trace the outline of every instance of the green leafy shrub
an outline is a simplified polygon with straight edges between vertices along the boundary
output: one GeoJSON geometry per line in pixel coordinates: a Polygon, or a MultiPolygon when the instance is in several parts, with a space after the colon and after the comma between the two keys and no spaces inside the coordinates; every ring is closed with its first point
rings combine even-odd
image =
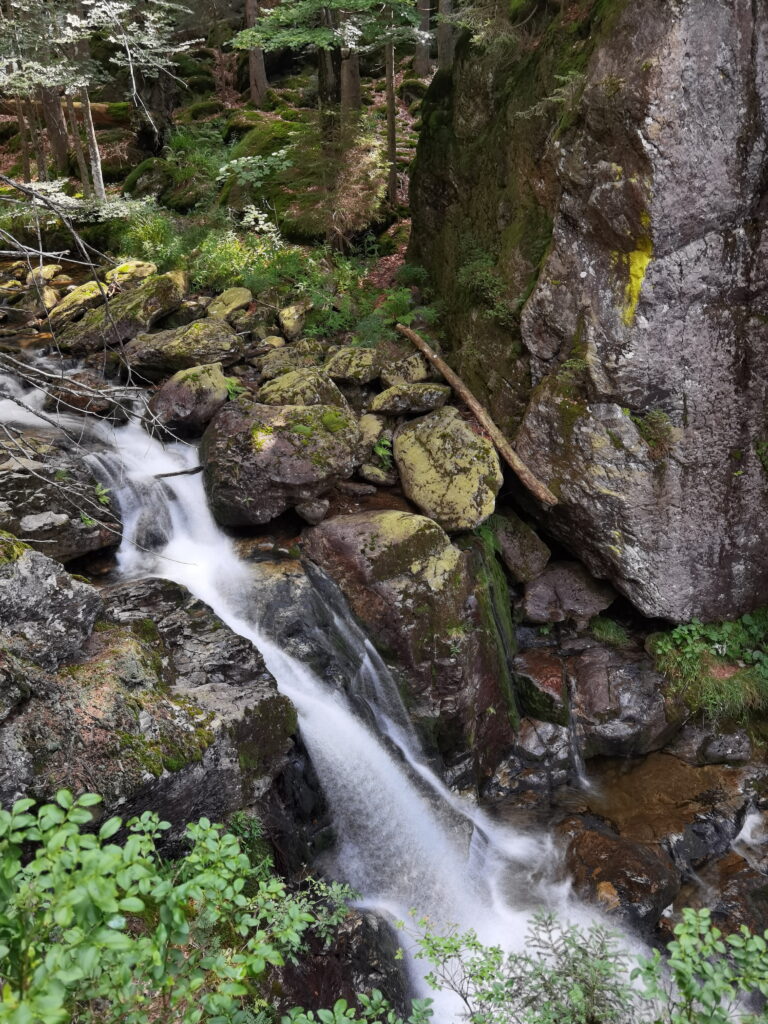
{"type": "Polygon", "coordinates": [[[657,667],[672,683],[673,692],[678,693],[694,711],[702,711],[711,720],[731,719],[744,722],[754,715],[768,710],[768,607],[748,614],[733,622],[705,624],[697,620],[677,627],[667,633],[652,635],[648,645],[655,658],[657,667]]]}
{"type": "Polygon", "coordinates": [[[90,793],[75,800],[68,791],[59,791],[54,802],[35,807],[32,799],[18,801],[11,811],[0,811],[0,1020],[6,1024],[144,1024],[149,1018],[186,1024],[244,1024],[261,999],[260,988],[269,966],[295,960],[310,929],[327,941],[346,912],[345,902],[351,894],[344,887],[313,882],[305,891],[292,893],[263,863],[254,868],[238,837],[205,819],[188,826],[189,854],[177,862],[162,862],[156,845],[167,825],[148,811],[127,824],[122,845],[111,841],[124,824],[117,816],[104,821],[96,831],[83,831],[92,824],[91,810],[101,799],[90,793]]]}

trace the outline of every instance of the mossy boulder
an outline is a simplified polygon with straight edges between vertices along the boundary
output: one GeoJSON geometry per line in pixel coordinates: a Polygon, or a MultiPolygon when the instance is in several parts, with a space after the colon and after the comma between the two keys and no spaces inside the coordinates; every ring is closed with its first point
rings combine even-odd
{"type": "Polygon", "coordinates": [[[0,565],[8,564],[17,560],[22,555],[24,551],[29,550],[29,546],[20,540],[10,532],[4,530],[0,530],[0,565]]]}
{"type": "Polygon", "coordinates": [[[232,314],[249,306],[253,300],[253,295],[249,289],[242,287],[233,287],[226,290],[212,300],[206,309],[209,317],[225,320],[229,320],[232,314]]]}
{"type": "Polygon", "coordinates": [[[320,343],[310,339],[305,339],[293,344],[276,348],[265,355],[260,363],[261,375],[264,380],[271,380],[294,370],[308,368],[317,367],[323,362],[324,352],[320,343]]]}
{"type": "Polygon", "coordinates": [[[64,353],[80,356],[99,351],[105,346],[119,346],[135,338],[140,332],[149,330],[159,320],[179,307],[189,288],[188,276],[182,271],[172,271],[165,274],[150,276],[135,287],[113,297],[106,306],[88,310],[82,319],[67,326],[57,339],[58,346],[64,353]]]}
{"type": "Polygon", "coordinates": [[[289,341],[293,341],[300,337],[303,330],[307,314],[311,308],[311,302],[305,300],[283,308],[278,312],[278,321],[283,335],[289,341]]]}
{"type": "Polygon", "coordinates": [[[104,278],[107,283],[122,290],[152,276],[157,273],[157,265],[149,261],[133,260],[128,260],[112,268],[105,273],[104,278]]]}
{"type": "Polygon", "coordinates": [[[406,357],[385,365],[380,374],[381,381],[387,388],[395,385],[421,383],[427,381],[430,376],[430,368],[425,358],[420,353],[416,352],[406,357]]]}
{"type": "Polygon", "coordinates": [[[227,400],[228,396],[227,380],[224,375],[221,362],[201,365],[177,372],[153,395],[149,403],[145,424],[150,432],[158,429],[163,433],[168,432],[174,436],[191,437],[200,436],[209,422],[227,400]]]}
{"type": "Polygon", "coordinates": [[[512,724],[516,717],[514,702],[502,684],[497,637],[492,624],[484,619],[478,593],[486,585],[475,571],[473,556],[453,545],[444,531],[433,520],[406,512],[387,510],[334,517],[303,534],[303,552],[335,581],[382,654],[399,669],[407,708],[429,739],[449,760],[469,753],[469,761],[482,773],[499,759],[512,743],[512,724]]]}
{"type": "Polygon", "coordinates": [[[244,353],[244,343],[230,326],[220,319],[205,318],[184,326],[150,334],[141,334],[125,346],[124,354],[127,365],[149,379],[155,380],[175,371],[193,368],[203,364],[216,363],[228,366],[238,361],[244,353]]]}
{"type": "Polygon", "coordinates": [[[259,525],[268,522],[286,510],[324,495],[337,480],[349,477],[359,463],[359,431],[354,414],[335,405],[293,406],[274,406],[250,403],[242,399],[224,407],[206,430],[200,452],[206,490],[215,518],[225,526],[259,525]]]}
{"type": "Polygon", "coordinates": [[[370,405],[370,412],[393,415],[418,414],[432,411],[443,406],[451,395],[451,390],[450,386],[433,383],[414,383],[412,384],[397,384],[376,395],[370,405]]]}
{"type": "Polygon", "coordinates": [[[57,334],[70,324],[80,319],[89,310],[104,304],[106,287],[95,281],[88,281],[69,292],[51,309],[49,316],[49,324],[53,333],[57,334]]]}
{"type": "Polygon", "coordinates": [[[268,405],[331,405],[347,408],[347,402],[340,390],[324,372],[318,369],[307,368],[288,372],[266,383],[259,391],[259,402],[268,405]]]}
{"type": "Polygon", "coordinates": [[[424,512],[449,531],[474,529],[493,513],[497,494],[503,481],[498,455],[491,443],[471,430],[454,407],[440,409],[402,426],[395,433],[393,451],[404,492],[424,512]]]}
{"type": "Polygon", "coordinates": [[[351,346],[344,346],[332,355],[325,366],[325,370],[332,379],[350,383],[367,384],[378,378],[381,371],[382,362],[380,354],[376,349],[362,348],[351,346]]]}
{"type": "Polygon", "coordinates": [[[169,162],[163,158],[153,157],[140,162],[126,177],[123,186],[123,192],[136,198],[141,198],[151,196],[159,196],[172,187],[175,181],[173,170],[169,162]]]}

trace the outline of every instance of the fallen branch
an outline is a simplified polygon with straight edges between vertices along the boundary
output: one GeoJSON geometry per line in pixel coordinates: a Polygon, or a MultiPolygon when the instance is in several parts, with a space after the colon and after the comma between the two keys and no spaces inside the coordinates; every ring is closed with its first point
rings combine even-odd
{"type": "Polygon", "coordinates": [[[483,406],[476,399],[456,373],[440,358],[420,335],[401,324],[397,324],[396,329],[418,349],[447,381],[456,393],[466,404],[492,441],[499,453],[533,495],[546,505],[553,506],[557,504],[558,500],[545,484],[539,480],[518,456],[483,406]]]}
{"type": "Polygon", "coordinates": [[[154,479],[161,479],[183,475],[193,475],[203,471],[203,465],[192,468],[178,471],[154,474],[154,479]]]}

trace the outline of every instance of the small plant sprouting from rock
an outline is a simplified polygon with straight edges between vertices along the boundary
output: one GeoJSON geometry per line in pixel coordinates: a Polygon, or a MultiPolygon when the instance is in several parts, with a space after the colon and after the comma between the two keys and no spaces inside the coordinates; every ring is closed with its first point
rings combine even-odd
{"type": "Polygon", "coordinates": [[[242,395],[246,393],[247,389],[241,384],[238,378],[234,377],[224,377],[228,397],[230,401],[234,401],[242,395]]]}
{"type": "Polygon", "coordinates": [[[98,523],[84,512],[80,512],[80,519],[83,525],[89,528],[95,527],[98,523]]]}
{"type": "Polygon", "coordinates": [[[652,459],[657,460],[662,460],[671,452],[674,442],[674,436],[672,423],[669,416],[661,409],[652,409],[641,415],[632,415],[631,418],[641,436],[647,445],[652,459]]]}
{"type": "Polygon", "coordinates": [[[631,642],[630,635],[624,626],[612,619],[601,616],[596,616],[590,622],[590,631],[595,639],[602,643],[619,648],[626,648],[631,642]]]}
{"type": "Polygon", "coordinates": [[[373,453],[379,460],[385,470],[391,470],[393,463],[393,458],[392,441],[389,437],[383,436],[378,439],[373,447],[373,453]]]}
{"type": "Polygon", "coordinates": [[[768,440],[759,440],[754,443],[755,452],[764,471],[768,474],[768,440]]]}
{"type": "Polygon", "coordinates": [[[100,505],[105,506],[109,506],[111,500],[111,496],[108,488],[98,481],[95,485],[94,490],[96,498],[100,505]]]}

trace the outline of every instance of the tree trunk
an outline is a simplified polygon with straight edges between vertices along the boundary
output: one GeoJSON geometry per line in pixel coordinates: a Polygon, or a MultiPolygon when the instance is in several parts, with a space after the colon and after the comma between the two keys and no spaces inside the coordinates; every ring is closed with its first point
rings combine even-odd
{"type": "Polygon", "coordinates": [[[83,187],[83,192],[86,197],[90,197],[92,193],[88,172],[87,163],[85,157],[75,110],[71,95],[66,92],[65,97],[66,106],[70,127],[74,152],[78,168],[79,177],[83,187]]]}
{"type": "Polygon", "coordinates": [[[443,20],[453,15],[453,0],[438,0],[438,8],[440,19],[438,23],[437,34],[438,68],[443,71],[452,68],[454,55],[454,27],[450,22],[443,20]]]}
{"type": "Polygon", "coordinates": [[[59,176],[63,177],[68,174],[69,166],[68,157],[69,143],[66,125],[62,110],[60,96],[56,87],[41,87],[40,92],[44,120],[46,125],[56,171],[59,176]]]}
{"type": "Polygon", "coordinates": [[[21,148],[22,166],[23,180],[28,184],[31,180],[31,172],[28,131],[21,98],[17,95],[15,99],[20,138],[21,148]]]}
{"type": "MultiPolygon", "coordinates": [[[[267,91],[269,87],[266,72],[263,50],[259,46],[248,51],[249,57],[249,86],[250,100],[254,106],[259,107],[263,102],[267,91]]],[[[251,28],[256,25],[259,14],[259,0],[246,0],[245,9],[246,28],[251,28]]]]}
{"type": "MultiPolygon", "coordinates": [[[[430,41],[416,43],[414,62],[414,74],[419,77],[427,77],[432,70],[431,49],[430,41]]],[[[423,33],[430,33],[431,8],[432,0],[418,0],[418,8],[420,16],[419,30],[423,33]]]]}
{"type": "Polygon", "coordinates": [[[344,48],[341,53],[340,91],[342,120],[346,122],[356,115],[362,104],[360,68],[359,55],[357,51],[344,48]]]}
{"type": "Polygon", "coordinates": [[[95,197],[98,202],[106,202],[106,195],[102,173],[100,153],[92,116],[89,96],[87,88],[83,87],[80,91],[83,118],[87,137],[92,178],[95,197]]]}
{"type": "Polygon", "coordinates": [[[38,120],[35,100],[27,99],[26,106],[28,123],[35,150],[37,177],[39,181],[48,181],[47,157],[44,132],[38,120]]]}
{"type": "Polygon", "coordinates": [[[388,200],[391,207],[395,208],[397,204],[398,181],[397,168],[397,148],[395,79],[395,55],[394,42],[388,41],[385,48],[386,78],[387,137],[387,157],[389,164],[388,187],[388,200]]]}

